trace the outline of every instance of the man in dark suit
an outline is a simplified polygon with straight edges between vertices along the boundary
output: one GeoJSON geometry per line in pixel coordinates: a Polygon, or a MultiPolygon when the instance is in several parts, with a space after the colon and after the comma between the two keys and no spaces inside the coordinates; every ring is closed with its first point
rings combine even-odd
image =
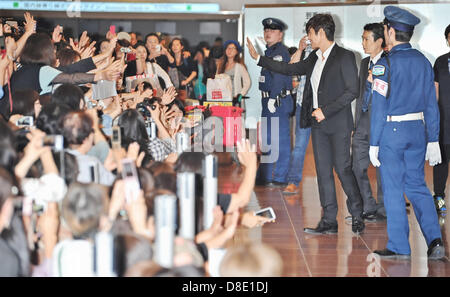
{"type": "Polygon", "coordinates": [[[361,61],[359,74],[360,82],[360,95],[357,99],[355,113],[355,131],[353,135],[352,148],[352,167],[363,201],[363,219],[373,222],[386,217],[386,212],[384,208],[382,188],[378,169],[377,170],[377,191],[378,203],[374,199],[369,179],[367,174],[367,170],[370,164],[369,153],[370,117],[371,106],[370,97],[371,84],[367,80],[369,74],[372,70],[372,68],[384,53],[383,49],[385,46],[383,25],[379,23],[373,23],[365,25],[362,37],[362,43],[364,52],[370,56],[365,58],[361,61]]]}
{"type": "MultiPolygon", "coordinates": [[[[361,197],[351,166],[350,150],[351,134],[354,126],[351,108],[351,102],[359,96],[359,83],[355,57],[353,53],[338,46],[334,41],[335,23],[330,14],[317,14],[307,22],[306,29],[313,51],[306,60],[291,64],[275,61],[269,58],[260,56],[258,65],[279,73],[290,75],[306,75],[307,79],[304,92],[300,125],[303,128],[311,126],[312,141],[318,182],[320,199],[323,210],[323,217],[316,228],[305,228],[305,233],[318,234],[336,234],[338,229],[336,217],[338,209],[333,171],[334,168],[348,197],[347,205],[352,215],[352,232],[361,233],[365,227],[362,217],[363,207],[361,197]]],[[[248,38],[247,39],[250,55],[256,60],[259,56],[248,38]]],[[[306,42],[305,36],[302,42],[306,42]]]]}

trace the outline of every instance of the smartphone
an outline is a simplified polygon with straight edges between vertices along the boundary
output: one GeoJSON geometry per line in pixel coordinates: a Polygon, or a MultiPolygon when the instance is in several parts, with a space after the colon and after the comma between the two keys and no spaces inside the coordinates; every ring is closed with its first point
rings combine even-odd
{"type": "Polygon", "coordinates": [[[161,45],[159,44],[155,46],[155,50],[158,52],[162,51],[161,50],[161,45]]]}
{"type": "Polygon", "coordinates": [[[269,208],[266,208],[259,210],[255,212],[255,215],[264,217],[269,219],[274,220],[276,219],[276,216],[272,207],[267,207],[269,208]]]}
{"type": "Polygon", "coordinates": [[[119,126],[113,126],[112,129],[112,139],[111,141],[113,150],[114,149],[120,149],[121,147],[121,130],[119,126]]]}
{"type": "Polygon", "coordinates": [[[116,35],[116,26],[115,25],[111,25],[109,28],[109,32],[114,35],[116,35]]]}
{"type": "Polygon", "coordinates": [[[32,127],[34,124],[34,120],[32,116],[24,116],[16,121],[16,126],[23,127],[32,127]]]}
{"type": "Polygon", "coordinates": [[[138,198],[140,187],[139,180],[136,167],[134,161],[127,159],[122,159],[122,179],[124,180],[125,188],[125,198],[127,203],[134,201],[138,198]]]}
{"type": "Polygon", "coordinates": [[[64,148],[64,139],[62,135],[46,135],[43,140],[43,146],[49,146],[55,151],[62,151],[64,148]]]}

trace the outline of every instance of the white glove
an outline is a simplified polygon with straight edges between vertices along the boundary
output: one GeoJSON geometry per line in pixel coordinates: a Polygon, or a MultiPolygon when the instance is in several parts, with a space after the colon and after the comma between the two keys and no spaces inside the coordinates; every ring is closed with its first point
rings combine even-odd
{"type": "Polygon", "coordinates": [[[441,157],[441,153],[440,149],[439,142],[431,142],[427,144],[427,148],[426,153],[425,160],[428,160],[430,166],[434,166],[441,163],[442,162],[441,157]]]}
{"type": "Polygon", "coordinates": [[[379,146],[370,146],[369,150],[369,154],[370,160],[373,166],[375,167],[379,167],[381,164],[378,158],[379,148],[379,146]]]}
{"type": "Polygon", "coordinates": [[[273,99],[269,99],[268,104],[268,110],[272,113],[274,113],[276,111],[275,102],[277,100],[273,99]]]}

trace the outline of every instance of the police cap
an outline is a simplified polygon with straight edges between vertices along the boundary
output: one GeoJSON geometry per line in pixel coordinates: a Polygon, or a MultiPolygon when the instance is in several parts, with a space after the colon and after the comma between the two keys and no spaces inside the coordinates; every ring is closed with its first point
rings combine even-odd
{"type": "Polygon", "coordinates": [[[384,10],[385,19],[384,22],[387,25],[399,31],[410,32],[414,31],[415,26],[420,23],[420,19],[408,11],[404,9],[400,8],[396,6],[387,6],[384,10]]]}
{"type": "Polygon", "coordinates": [[[274,18],[267,18],[262,21],[264,28],[265,29],[270,29],[283,31],[285,30],[287,26],[281,20],[274,18]]]}

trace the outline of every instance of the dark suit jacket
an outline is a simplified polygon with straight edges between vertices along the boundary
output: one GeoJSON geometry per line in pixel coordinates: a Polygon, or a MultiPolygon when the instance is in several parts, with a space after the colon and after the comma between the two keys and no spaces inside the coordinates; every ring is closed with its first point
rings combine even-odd
{"type": "Polygon", "coordinates": [[[351,107],[351,102],[359,96],[359,86],[358,73],[356,65],[354,53],[341,47],[336,44],[331,51],[323,70],[318,90],[318,104],[326,119],[319,124],[311,115],[313,108],[313,95],[310,80],[317,59],[316,50],[311,53],[307,59],[293,64],[275,61],[267,57],[261,56],[258,65],[269,69],[273,71],[288,75],[307,75],[306,85],[304,90],[301,115],[300,127],[305,128],[310,126],[319,127],[327,132],[332,133],[340,131],[350,131],[354,128],[351,107]]]}
{"type": "Polygon", "coordinates": [[[368,75],[368,65],[370,60],[370,56],[365,58],[361,61],[359,73],[359,74],[360,96],[358,97],[356,102],[355,117],[355,126],[357,126],[362,112],[362,106],[364,98],[365,86],[368,75]]]}

